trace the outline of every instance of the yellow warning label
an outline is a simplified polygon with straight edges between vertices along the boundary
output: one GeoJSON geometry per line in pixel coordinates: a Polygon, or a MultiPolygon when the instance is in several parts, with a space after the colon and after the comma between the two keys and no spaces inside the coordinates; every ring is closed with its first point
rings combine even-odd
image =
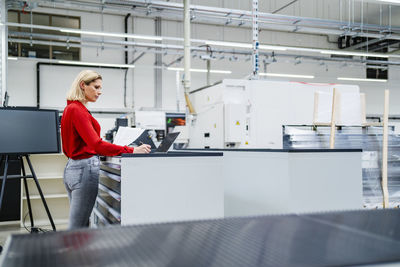
{"type": "Polygon", "coordinates": [[[249,144],[247,140],[245,143],[247,146],[249,144]]]}
{"type": "Polygon", "coordinates": [[[216,128],[216,124],[214,124],[214,128],[216,128]]]}
{"type": "Polygon", "coordinates": [[[236,125],[240,125],[240,122],[238,121],[236,121],[236,125]]]}

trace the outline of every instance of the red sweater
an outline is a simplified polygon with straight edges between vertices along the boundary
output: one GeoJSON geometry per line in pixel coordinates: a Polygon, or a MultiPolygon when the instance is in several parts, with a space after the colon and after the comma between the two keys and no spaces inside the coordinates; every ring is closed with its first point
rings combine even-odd
{"type": "Polygon", "coordinates": [[[96,119],[92,116],[86,107],[79,101],[67,101],[67,105],[63,113],[61,123],[61,132],[63,151],[66,156],[73,159],[83,159],[88,158],[94,155],[112,156],[119,155],[123,153],[132,153],[134,148],[116,145],[103,141],[100,137],[100,126],[96,119]]]}

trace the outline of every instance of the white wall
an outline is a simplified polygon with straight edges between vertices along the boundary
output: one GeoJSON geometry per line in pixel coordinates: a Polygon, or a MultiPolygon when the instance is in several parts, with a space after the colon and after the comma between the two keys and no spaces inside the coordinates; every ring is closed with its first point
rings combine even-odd
{"type": "MultiPolygon", "coordinates": [[[[278,62],[268,65],[268,72],[316,75],[317,79],[304,81],[317,82],[327,82],[338,83],[336,77],[340,76],[355,77],[365,77],[365,67],[358,65],[346,65],[335,63],[328,63],[322,66],[318,61],[308,62],[303,60],[301,64],[295,65],[293,60],[277,56],[278,62]]],[[[153,66],[155,59],[154,54],[148,53],[135,63],[136,68],[128,71],[127,89],[128,105],[137,108],[145,107],[150,108],[154,106],[154,71],[153,66]]],[[[9,61],[8,76],[10,99],[10,105],[36,106],[36,62],[41,60],[19,60],[9,61]]],[[[400,93],[398,88],[400,73],[400,67],[390,67],[390,77],[388,83],[357,83],[363,92],[367,92],[367,114],[383,113],[383,89],[391,89],[391,97],[390,114],[400,114],[400,93]]],[[[284,10],[280,14],[344,20],[348,19],[348,1],[309,0],[311,1],[300,1],[284,10]],[[338,11],[342,2],[342,12],[338,11]]],[[[335,44],[327,43],[327,36],[298,34],[267,31],[262,31],[260,35],[260,42],[281,45],[291,45],[324,48],[335,48],[335,44]]],[[[124,16],[114,15],[104,15],[104,28],[101,27],[101,18],[100,14],[47,9],[42,9],[37,11],[81,16],[82,29],[98,31],[123,32],[124,28],[124,16]]],[[[192,24],[192,38],[250,42],[252,33],[247,29],[197,24],[192,24]]],[[[222,60],[216,60],[211,62],[212,69],[232,70],[232,75],[211,74],[211,82],[215,82],[224,78],[243,78],[251,72],[251,61],[247,61],[242,57],[236,62],[229,61],[227,56],[222,60]]],[[[103,98],[107,98],[110,107],[121,105],[121,98],[123,93],[121,73],[117,72],[104,71],[104,93],[103,98]]],[[[91,62],[124,63],[124,51],[118,50],[87,48],[82,48],[81,60],[91,62]]],[[[176,71],[163,70],[163,78],[162,82],[163,92],[163,110],[176,110],[176,71]]],[[[59,103],[66,95],[57,88],[60,84],[69,85],[72,81],[72,76],[62,69],[53,68],[54,76],[61,80],[47,80],[41,85],[51,89],[51,84],[61,92],[52,96],[43,96],[47,102],[59,103]]],[[[154,21],[149,18],[132,17],[129,21],[129,32],[134,32],[140,34],[154,34],[154,21]]],[[[226,0],[212,1],[204,1],[196,0],[193,4],[236,8],[250,10],[249,1],[230,1],[226,0]]],[[[180,22],[170,21],[163,21],[161,35],[183,37],[183,27],[180,22]]],[[[379,22],[379,9],[377,5],[364,3],[364,15],[368,15],[369,23],[379,22]]],[[[287,1],[277,1],[260,1],[260,11],[270,12],[284,5],[287,1]]],[[[206,85],[206,73],[192,73],[192,89],[206,85]]],[[[197,58],[192,59],[192,68],[206,68],[206,62],[197,58]]],[[[176,55],[165,55],[162,60],[167,64],[176,58],[176,55]]],[[[356,2],[355,14],[356,22],[359,18],[360,3],[356,2]]],[[[129,53],[129,61],[141,53],[129,53]]],[[[399,8],[392,8],[392,17],[398,13],[399,8]]],[[[182,109],[184,106],[182,89],[180,97],[182,109]]],[[[388,15],[384,15],[383,22],[387,21],[388,15]]],[[[184,62],[175,65],[182,67],[184,62]]],[[[392,24],[396,22],[397,18],[393,18],[392,24]]],[[[388,11],[385,6],[382,11],[388,11]]]]}

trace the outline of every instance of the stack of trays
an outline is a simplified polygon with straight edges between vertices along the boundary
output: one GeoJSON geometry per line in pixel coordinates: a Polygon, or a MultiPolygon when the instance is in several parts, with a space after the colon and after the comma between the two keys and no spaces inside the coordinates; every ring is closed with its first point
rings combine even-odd
{"type": "Polygon", "coordinates": [[[120,165],[104,162],[102,162],[101,167],[99,181],[99,186],[98,197],[97,197],[93,214],[94,219],[93,221],[96,226],[105,226],[111,224],[121,224],[121,178],[120,165]]]}
{"type": "MultiPolygon", "coordinates": [[[[335,136],[335,148],[340,149],[362,149],[362,162],[363,192],[364,206],[368,208],[378,208],[382,207],[382,189],[381,185],[382,173],[382,137],[383,127],[376,127],[342,126],[337,128],[335,136]]],[[[329,148],[330,131],[330,127],[318,126],[319,127],[309,126],[285,125],[283,128],[283,149],[324,149],[329,148]]],[[[388,146],[388,175],[389,207],[398,207],[400,202],[400,136],[394,134],[394,127],[389,127],[388,146]]],[[[343,188],[347,187],[344,183],[343,188]]]]}

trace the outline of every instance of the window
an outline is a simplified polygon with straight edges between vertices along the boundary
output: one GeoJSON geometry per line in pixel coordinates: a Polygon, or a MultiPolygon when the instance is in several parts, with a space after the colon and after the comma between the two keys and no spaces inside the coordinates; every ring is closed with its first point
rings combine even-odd
{"type": "MultiPolygon", "coordinates": [[[[67,60],[80,60],[80,47],[74,47],[74,44],[80,44],[80,41],[75,38],[81,35],[69,33],[67,37],[65,33],[59,31],[40,29],[34,29],[10,26],[8,29],[9,33],[8,54],[11,56],[41,58],[67,60]]],[[[76,17],[41,13],[16,11],[11,10],[8,13],[8,21],[17,23],[50,26],[80,29],[80,17],[76,17]]]]}
{"type": "MultiPolygon", "coordinates": [[[[379,63],[375,64],[368,63],[366,67],[366,78],[371,79],[388,79],[388,64],[383,63],[379,63]]],[[[371,60],[387,61],[389,59],[385,58],[379,58],[369,57],[366,59],[371,60]]]]}

